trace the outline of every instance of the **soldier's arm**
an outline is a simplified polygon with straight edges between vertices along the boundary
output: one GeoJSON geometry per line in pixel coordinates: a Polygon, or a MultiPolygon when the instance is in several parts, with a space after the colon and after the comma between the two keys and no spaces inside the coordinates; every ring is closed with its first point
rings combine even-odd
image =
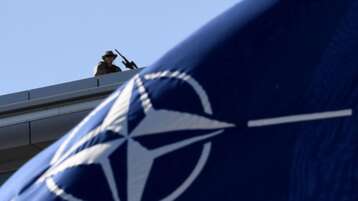
{"type": "Polygon", "coordinates": [[[103,75],[107,73],[105,67],[103,65],[99,64],[100,65],[97,65],[96,69],[95,76],[103,75]]]}
{"type": "Polygon", "coordinates": [[[114,65],[116,68],[116,72],[121,72],[122,71],[121,68],[115,65],[114,65]]]}

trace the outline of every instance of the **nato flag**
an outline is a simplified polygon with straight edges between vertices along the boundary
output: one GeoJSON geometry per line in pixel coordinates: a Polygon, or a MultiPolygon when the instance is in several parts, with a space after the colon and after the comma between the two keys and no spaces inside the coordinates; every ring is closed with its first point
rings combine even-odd
{"type": "Polygon", "coordinates": [[[218,201],[358,201],[358,119],[356,115],[358,96],[358,0],[242,0],[234,7],[212,21],[132,79],[115,92],[73,130],[29,162],[7,181],[0,191],[0,201],[26,201],[30,200],[47,201],[175,201],[218,201]]]}

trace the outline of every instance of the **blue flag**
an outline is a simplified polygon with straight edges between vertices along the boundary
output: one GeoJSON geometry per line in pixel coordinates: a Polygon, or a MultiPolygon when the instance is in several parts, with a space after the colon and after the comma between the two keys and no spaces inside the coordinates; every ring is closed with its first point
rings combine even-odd
{"type": "Polygon", "coordinates": [[[151,201],[207,201],[211,200],[234,201],[358,201],[358,119],[356,115],[358,94],[358,0],[243,0],[222,15],[216,18],[125,84],[108,98],[74,129],[26,164],[4,184],[0,191],[1,201],[151,201]]]}

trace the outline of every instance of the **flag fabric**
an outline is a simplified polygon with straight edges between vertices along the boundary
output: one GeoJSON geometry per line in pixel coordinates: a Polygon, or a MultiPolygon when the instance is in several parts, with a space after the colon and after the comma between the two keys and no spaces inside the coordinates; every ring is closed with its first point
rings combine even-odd
{"type": "Polygon", "coordinates": [[[358,201],[358,120],[356,115],[358,92],[358,0],[243,0],[226,12],[216,18],[173,49],[152,65],[142,71],[110,96],[73,130],[26,164],[4,184],[0,191],[0,201],[23,201],[27,200],[50,201],[175,201],[207,201],[211,200],[234,201],[358,201]]]}

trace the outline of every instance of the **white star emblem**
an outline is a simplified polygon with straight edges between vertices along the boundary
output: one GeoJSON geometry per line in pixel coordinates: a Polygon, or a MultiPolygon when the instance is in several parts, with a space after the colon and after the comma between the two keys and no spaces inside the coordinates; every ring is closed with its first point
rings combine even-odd
{"type": "MultiPolygon", "coordinates": [[[[55,155],[52,161],[52,166],[39,180],[39,182],[45,182],[50,191],[65,200],[74,201],[79,201],[81,199],[67,193],[56,184],[52,177],[57,174],[71,167],[75,167],[79,165],[93,164],[97,164],[101,166],[112,193],[113,200],[120,201],[117,188],[116,181],[121,179],[114,176],[109,157],[112,153],[127,142],[127,201],[138,201],[142,200],[143,193],[155,159],[198,142],[209,139],[222,133],[224,128],[235,127],[232,124],[215,120],[194,114],[154,108],[147,92],[140,77],[137,76],[128,82],[126,86],[119,95],[101,126],[98,127],[83,137],[75,144],[66,151],[64,151],[67,144],[73,136],[71,134],[55,155]],[[166,145],[153,149],[148,149],[136,140],[137,137],[155,135],[169,133],[175,131],[191,131],[200,130],[208,132],[203,135],[193,136],[181,141],[166,145]],[[140,96],[141,103],[145,113],[144,119],[129,133],[127,115],[129,109],[132,92],[136,86],[140,96]],[[100,143],[84,149],[75,154],[72,153],[84,144],[98,135],[108,130],[113,131],[122,137],[105,143],[100,143]]],[[[198,95],[206,113],[212,116],[212,110],[206,94],[202,87],[192,78],[184,73],[164,71],[159,73],[149,74],[144,76],[144,80],[150,80],[162,78],[179,79],[189,84],[195,91],[198,95]]],[[[187,179],[173,192],[161,200],[170,201],[174,200],[189,187],[199,174],[205,165],[210,153],[212,143],[208,142],[203,145],[203,147],[201,155],[194,169],[187,179]]]]}

